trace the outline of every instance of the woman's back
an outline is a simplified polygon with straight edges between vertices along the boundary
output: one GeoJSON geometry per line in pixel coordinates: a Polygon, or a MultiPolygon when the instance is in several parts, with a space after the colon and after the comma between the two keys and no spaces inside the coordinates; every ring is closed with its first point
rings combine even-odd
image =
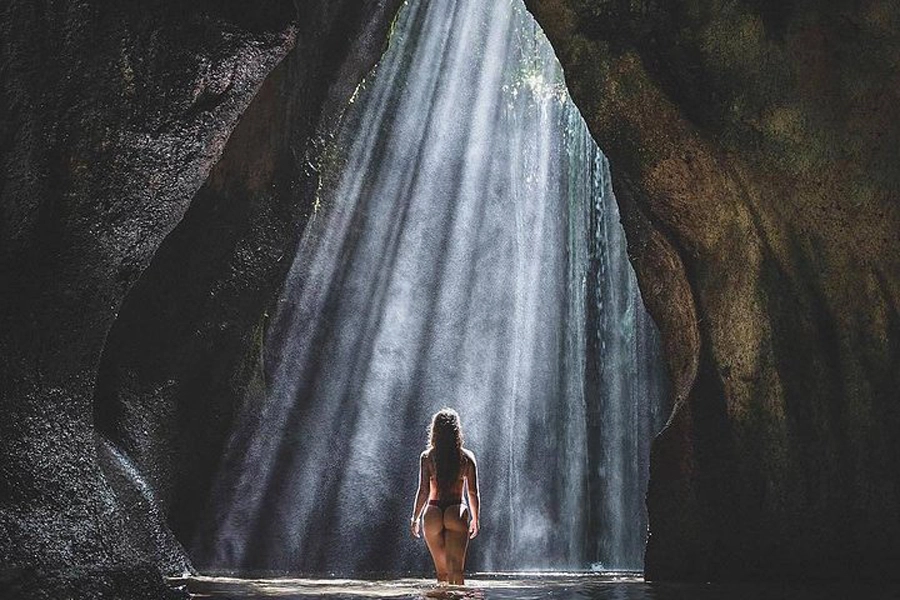
{"type": "Polygon", "coordinates": [[[472,452],[462,447],[459,455],[458,470],[455,476],[448,477],[439,479],[436,453],[434,449],[429,449],[423,453],[424,462],[427,466],[430,486],[429,500],[462,499],[465,481],[469,473],[470,467],[473,462],[472,452]]]}

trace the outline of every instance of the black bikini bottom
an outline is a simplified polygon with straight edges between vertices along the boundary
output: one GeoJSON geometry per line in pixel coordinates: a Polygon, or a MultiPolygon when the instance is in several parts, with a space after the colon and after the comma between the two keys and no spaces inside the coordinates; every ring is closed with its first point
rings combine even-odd
{"type": "Polygon", "coordinates": [[[450,506],[457,504],[462,504],[462,498],[438,499],[429,499],[428,502],[429,505],[436,506],[442,510],[443,510],[450,506]]]}

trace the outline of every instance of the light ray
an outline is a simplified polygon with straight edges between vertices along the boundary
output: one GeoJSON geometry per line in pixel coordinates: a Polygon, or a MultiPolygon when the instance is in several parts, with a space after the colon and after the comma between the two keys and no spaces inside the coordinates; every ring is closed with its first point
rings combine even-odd
{"type": "Polygon", "coordinates": [[[476,451],[482,468],[483,534],[471,547],[468,561],[472,569],[582,569],[594,563],[610,568],[640,569],[645,523],[643,504],[649,439],[661,424],[662,373],[655,330],[640,301],[610,185],[608,166],[567,94],[553,50],[520,1],[410,0],[401,12],[389,50],[348,107],[337,144],[319,206],[300,243],[266,341],[267,397],[244,406],[192,558],[200,568],[277,569],[300,573],[420,572],[431,567],[423,546],[410,538],[406,525],[416,481],[417,458],[430,414],[447,404],[461,411],[467,444],[476,451]]]}

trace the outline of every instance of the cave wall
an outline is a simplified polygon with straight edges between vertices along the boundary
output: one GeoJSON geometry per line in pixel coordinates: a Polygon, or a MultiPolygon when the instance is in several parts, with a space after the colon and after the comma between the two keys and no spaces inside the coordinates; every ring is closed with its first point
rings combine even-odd
{"type": "Polygon", "coordinates": [[[295,47],[265,80],[178,227],[168,236],[126,300],[109,336],[100,370],[95,407],[99,428],[133,457],[155,490],[170,525],[181,542],[191,547],[237,411],[254,410],[264,398],[261,352],[265,327],[289,268],[302,230],[312,211],[319,182],[319,163],[349,97],[380,56],[399,0],[380,2],[331,1],[303,4],[295,47]]]}
{"type": "Polygon", "coordinates": [[[636,0],[527,0],[527,4],[555,46],[571,93],[610,163],[629,246],[645,302],[661,328],[676,404],[670,422],[654,444],[649,495],[650,529],[645,572],[650,579],[900,577],[900,248],[900,160],[900,6],[880,0],[854,2],[678,0],[666,3],[636,0]]]}
{"type": "Polygon", "coordinates": [[[316,136],[326,134],[362,76],[378,58],[396,2],[195,2],[25,2],[3,1],[0,41],[0,154],[3,166],[0,232],[0,469],[0,595],[7,597],[164,597],[161,573],[180,573],[191,564],[169,527],[173,508],[198,509],[187,500],[194,473],[209,471],[240,387],[249,379],[259,325],[277,286],[315,188],[316,136]]]}

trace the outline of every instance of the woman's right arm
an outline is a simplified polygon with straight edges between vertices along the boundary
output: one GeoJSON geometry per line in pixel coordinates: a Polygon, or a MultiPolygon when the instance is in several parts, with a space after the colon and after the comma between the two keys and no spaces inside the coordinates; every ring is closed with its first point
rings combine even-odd
{"type": "Polygon", "coordinates": [[[477,465],[473,453],[468,452],[469,471],[466,478],[467,484],[467,491],[472,518],[469,525],[469,535],[470,539],[474,538],[478,534],[480,526],[480,492],[478,487],[477,470],[477,465]]]}
{"type": "Polygon", "coordinates": [[[410,522],[410,527],[413,537],[420,538],[420,528],[419,519],[428,497],[429,493],[429,478],[427,470],[427,453],[423,452],[420,457],[419,480],[418,488],[415,499],[413,513],[410,522]]]}

